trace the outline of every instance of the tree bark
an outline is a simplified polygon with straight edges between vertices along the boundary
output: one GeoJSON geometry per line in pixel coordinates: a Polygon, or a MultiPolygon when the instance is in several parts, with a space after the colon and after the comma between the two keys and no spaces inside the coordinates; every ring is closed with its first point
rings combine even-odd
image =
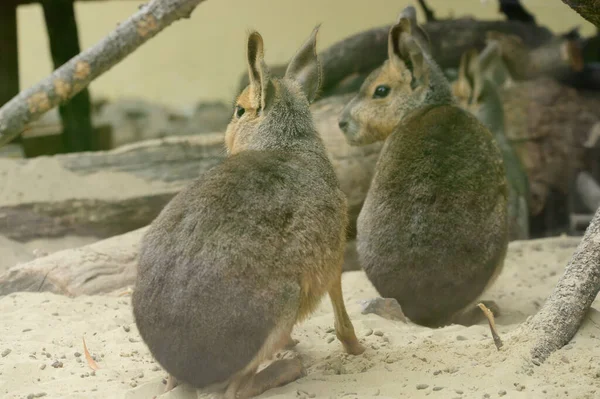
{"type": "Polygon", "coordinates": [[[78,55],[56,70],[51,75],[32,87],[23,91],[6,104],[0,108],[0,147],[21,133],[27,123],[35,120],[50,109],[66,102],[87,87],[89,83],[115,65],[165,28],[179,19],[189,17],[191,13],[203,0],[152,0],[126,21],[120,25],[106,37],[94,46],[78,55]]]}
{"type": "MultiPolygon", "coordinates": [[[[41,2],[44,14],[54,68],[57,69],[70,59],[80,54],[79,38],[73,0],[55,0],[41,2]]],[[[86,87],[69,101],[59,107],[63,128],[62,135],[64,152],[78,152],[96,150],[92,147],[94,142],[91,118],[91,107],[89,91],[86,87]]]]}
{"type": "Polygon", "coordinates": [[[532,359],[538,364],[546,359],[550,354],[559,349],[569,342],[577,332],[600,289],[600,209],[595,214],[582,240],[567,265],[564,273],[553,292],[536,315],[531,318],[524,326],[526,333],[535,340],[531,352],[532,359]]]}
{"type": "Polygon", "coordinates": [[[105,294],[134,284],[137,268],[137,259],[140,241],[147,228],[146,227],[79,248],[60,251],[11,268],[0,275],[0,296],[16,292],[37,292],[46,291],[69,296],[105,294]]]}
{"type": "Polygon", "coordinates": [[[597,27],[600,28],[600,2],[597,0],[561,0],[566,4],[574,10],[585,19],[592,23],[597,27]]]}

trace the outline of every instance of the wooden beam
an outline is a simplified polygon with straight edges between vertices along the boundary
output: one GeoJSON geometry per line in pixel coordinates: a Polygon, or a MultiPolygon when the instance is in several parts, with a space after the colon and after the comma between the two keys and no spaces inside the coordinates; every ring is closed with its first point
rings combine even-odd
{"type": "MultiPolygon", "coordinates": [[[[0,2],[0,107],[9,101],[19,93],[18,47],[17,34],[17,5],[9,1],[7,2],[0,2]]],[[[21,142],[21,136],[15,138],[12,142],[21,142]]]]}
{"type": "MultiPolygon", "coordinates": [[[[56,69],[80,53],[78,33],[73,0],[55,0],[42,2],[54,68],[56,69]]],[[[63,140],[64,152],[78,152],[94,150],[93,145],[93,132],[91,120],[91,108],[89,91],[84,89],[76,95],[68,102],[58,108],[63,124],[62,136],[63,140]]]]}

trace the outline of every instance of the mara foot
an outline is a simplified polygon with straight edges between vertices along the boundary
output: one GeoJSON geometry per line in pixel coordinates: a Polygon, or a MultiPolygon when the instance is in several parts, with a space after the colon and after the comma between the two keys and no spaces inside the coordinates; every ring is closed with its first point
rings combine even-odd
{"type": "Polygon", "coordinates": [[[297,358],[277,360],[255,375],[239,390],[235,396],[236,399],[248,399],[259,395],[268,390],[289,384],[305,375],[303,366],[301,360],[297,358]]]}
{"type": "Polygon", "coordinates": [[[178,384],[177,379],[173,376],[169,374],[167,378],[167,382],[165,388],[164,393],[168,392],[175,388],[178,384]]]}

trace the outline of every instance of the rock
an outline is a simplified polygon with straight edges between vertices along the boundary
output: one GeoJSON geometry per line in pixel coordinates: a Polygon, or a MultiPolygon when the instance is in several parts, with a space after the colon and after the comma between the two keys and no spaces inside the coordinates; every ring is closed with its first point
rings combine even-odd
{"type": "Polygon", "coordinates": [[[363,302],[362,305],[363,305],[362,314],[367,314],[371,313],[379,315],[381,317],[391,320],[406,322],[407,320],[399,304],[396,299],[392,298],[382,298],[381,297],[368,300],[363,302]]]}

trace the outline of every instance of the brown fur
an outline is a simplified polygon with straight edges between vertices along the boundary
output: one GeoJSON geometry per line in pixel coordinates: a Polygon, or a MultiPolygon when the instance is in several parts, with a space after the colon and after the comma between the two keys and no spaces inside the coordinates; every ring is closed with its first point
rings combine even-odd
{"type": "Polygon", "coordinates": [[[385,139],[371,186],[358,219],[357,249],[362,266],[381,295],[397,299],[406,315],[414,322],[429,326],[439,326],[454,322],[459,323],[502,269],[508,241],[506,208],[507,188],[501,154],[489,130],[472,115],[456,105],[449,84],[437,65],[411,34],[410,22],[406,18],[390,29],[388,60],[366,80],[358,95],[346,106],[340,117],[340,126],[351,144],[359,145],[385,139]],[[374,98],[378,84],[390,87],[389,94],[383,98],[374,98]]]}
{"type": "MultiPolygon", "coordinates": [[[[226,398],[239,398],[274,385],[264,381],[266,374],[253,383],[258,365],[287,344],[293,325],[311,313],[324,295],[329,292],[334,305],[344,307],[340,289],[341,273],[347,223],[346,201],[313,123],[309,105],[320,83],[320,69],[315,49],[317,28],[310,38],[295,55],[283,79],[271,79],[264,61],[262,37],[254,31],[248,38],[248,62],[250,86],[240,95],[226,134],[228,158],[178,194],[164,209],[153,223],[142,242],[136,286],[133,296],[133,311],[141,336],[158,362],[175,378],[200,388],[221,384],[226,386],[226,398]]],[[[357,340],[346,313],[336,318],[339,336],[348,352],[357,354],[364,350],[357,340]]],[[[283,367],[287,374],[280,382],[290,381],[289,368],[283,367]]]]}

